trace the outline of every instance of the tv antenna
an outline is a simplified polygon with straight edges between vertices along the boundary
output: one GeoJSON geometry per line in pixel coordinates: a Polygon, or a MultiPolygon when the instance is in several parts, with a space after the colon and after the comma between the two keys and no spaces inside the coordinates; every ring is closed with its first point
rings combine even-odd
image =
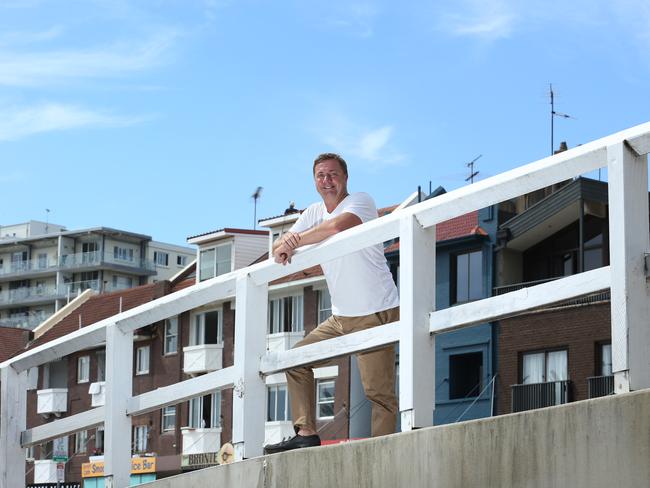
{"type": "Polygon", "coordinates": [[[45,233],[47,234],[49,230],[49,217],[50,209],[48,208],[45,209],[46,213],[46,218],[45,233]]]}
{"type": "Polygon", "coordinates": [[[481,157],[482,157],[482,154],[478,155],[478,156],[468,163],[466,163],[466,167],[470,168],[470,174],[466,179],[465,177],[465,181],[470,181],[471,185],[474,181],[474,179],[479,173],[479,171],[474,171],[474,166],[476,161],[481,157]]]}
{"type": "Polygon", "coordinates": [[[254,229],[256,229],[257,220],[256,217],[256,212],[257,202],[261,195],[263,188],[264,187],[258,186],[254,193],[252,194],[251,198],[253,198],[254,202],[254,229]]]}
{"type": "Polygon", "coordinates": [[[551,108],[551,155],[553,155],[555,151],[554,144],[554,121],[555,117],[567,119],[576,119],[570,115],[563,113],[555,111],[554,104],[554,94],[552,84],[549,84],[549,92],[551,108]]]}

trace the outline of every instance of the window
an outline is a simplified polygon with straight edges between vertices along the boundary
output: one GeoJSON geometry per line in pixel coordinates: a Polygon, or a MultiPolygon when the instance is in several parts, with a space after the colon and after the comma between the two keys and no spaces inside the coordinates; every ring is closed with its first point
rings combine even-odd
{"type": "Polygon", "coordinates": [[[268,332],[270,333],[291,332],[304,331],[303,314],[303,296],[299,295],[271,300],[269,301],[268,332]]]}
{"type": "Polygon", "coordinates": [[[162,409],[162,424],[161,428],[163,432],[168,431],[172,431],[175,429],[176,419],[176,406],[169,406],[162,409]]]}
{"type": "Polygon", "coordinates": [[[165,355],[177,353],[178,343],[178,317],[173,317],[165,321],[164,338],[164,353],[165,355]]]}
{"type": "Polygon", "coordinates": [[[105,381],[106,373],[106,358],[105,351],[97,351],[97,382],[105,381]]]}
{"type": "Polygon", "coordinates": [[[48,257],[47,253],[39,253],[38,256],[38,267],[39,269],[43,269],[47,267],[48,257]]]}
{"type": "Polygon", "coordinates": [[[585,271],[596,269],[604,265],[603,254],[603,234],[599,234],[584,243],[584,260],[583,267],[585,271]]]}
{"type": "Polygon", "coordinates": [[[206,344],[218,344],[222,342],[222,312],[220,308],[217,310],[204,312],[194,315],[191,325],[190,332],[190,346],[206,344]]]}
{"type": "Polygon", "coordinates": [[[567,350],[559,350],[555,351],[548,351],[523,354],[522,383],[527,384],[561,381],[568,379],[567,358],[567,350]]]}
{"type": "Polygon", "coordinates": [[[88,440],[88,434],[86,430],[75,433],[75,448],[74,453],[81,453],[86,452],[86,447],[88,440]]]}
{"type": "Polygon", "coordinates": [[[104,448],[104,429],[102,428],[98,428],[96,429],[95,440],[95,450],[103,452],[104,448]]]}
{"type": "Polygon", "coordinates": [[[230,272],[232,270],[231,265],[231,244],[227,244],[204,250],[200,252],[200,267],[199,280],[202,281],[230,272]]]}
{"type": "Polygon", "coordinates": [[[132,262],[134,259],[134,250],[131,248],[127,248],[116,246],[114,246],[114,251],[113,255],[114,259],[119,260],[132,262]]]}
{"type": "Polygon", "coordinates": [[[331,297],[328,289],[323,289],[318,292],[319,298],[319,307],[318,318],[320,324],[332,315],[331,308],[332,308],[331,301],[331,297]]]}
{"type": "Polygon", "coordinates": [[[112,279],[113,289],[118,290],[127,289],[132,287],[133,281],[131,277],[127,277],[123,276],[113,275],[112,279]]]}
{"type": "Polygon", "coordinates": [[[287,386],[283,384],[284,385],[272,385],[267,387],[267,421],[285,421],[290,420],[291,416],[287,393],[287,386]]]}
{"type": "Polygon", "coordinates": [[[193,398],[189,401],[189,427],[196,428],[217,428],[221,426],[221,393],[218,391],[212,394],[193,398]]]}
{"type": "Polygon", "coordinates": [[[609,376],[613,374],[612,369],[612,349],[611,344],[600,344],[600,376],[609,376]]]}
{"type": "Polygon", "coordinates": [[[456,255],[454,263],[455,267],[453,289],[453,303],[462,303],[483,298],[482,250],[456,255]]]}
{"type": "Polygon", "coordinates": [[[82,263],[94,263],[99,261],[99,254],[98,256],[99,244],[96,242],[86,242],[82,244],[82,263]]]}
{"type": "Polygon", "coordinates": [[[187,262],[187,256],[177,255],[177,265],[182,267],[186,266],[187,262]]]}
{"type": "Polygon", "coordinates": [[[90,356],[83,356],[78,358],[77,367],[77,383],[85,383],[89,381],[90,365],[90,356]]]}
{"type": "Polygon", "coordinates": [[[136,375],[149,374],[149,366],[150,346],[148,345],[146,346],[138,347],[136,351],[136,375]]]}
{"type": "Polygon", "coordinates": [[[167,267],[169,264],[169,254],[164,252],[156,251],[154,253],[154,261],[156,265],[163,266],[167,267]]]}
{"type": "Polygon", "coordinates": [[[141,425],[139,426],[134,426],[133,443],[133,452],[138,453],[143,453],[147,451],[148,441],[148,433],[149,427],[146,425],[141,425]]]}
{"type": "Polygon", "coordinates": [[[319,380],[317,383],[317,419],[330,419],[334,417],[335,384],[335,380],[319,380]]]}
{"type": "Polygon", "coordinates": [[[478,396],[482,389],[483,365],[483,352],[474,352],[470,353],[449,355],[449,399],[460,399],[474,397],[478,396]]]}

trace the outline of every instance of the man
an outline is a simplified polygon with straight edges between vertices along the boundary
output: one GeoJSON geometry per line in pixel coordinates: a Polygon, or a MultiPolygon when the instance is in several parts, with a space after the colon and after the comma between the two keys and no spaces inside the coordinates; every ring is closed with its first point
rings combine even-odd
{"type": "MultiPolygon", "coordinates": [[[[399,320],[399,302],[398,293],[385,259],[382,245],[378,244],[321,264],[331,296],[333,315],[322,323],[294,347],[301,346],[399,320]]],[[[287,264],[298,247],[320,242],[337,233],[378,217],[374,201],[367,193],[348,193],[347,186],[348,175],[346,162],[338,154],[326,153],[317,157],[313,166],[315,186],[323,201],[310,205],[288,232],[273,244],[273,257],[277,263],[287,264]]],[[[366,395],[372,405],[372,436],[394,433],[396,425],[397,403],[395,395],[395,354],[393,345],[379,350],[357,354],[359,368],[366,395]]],[[[319,445],[320,441],[315,424],[314,377],[312,367],[297,368],[286,372],[296,437],[264,448],[266,454],[319,445]]]]}

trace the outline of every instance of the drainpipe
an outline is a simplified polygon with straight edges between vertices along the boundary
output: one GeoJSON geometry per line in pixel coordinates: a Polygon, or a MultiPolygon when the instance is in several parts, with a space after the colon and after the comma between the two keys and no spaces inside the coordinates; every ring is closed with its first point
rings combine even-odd
{"type": "Polygon", "coordinates": [[[581,197],[578,202],[579,204],[579,241],[578,264],[578,272],[580,273],[584,271],[584,202],[581,197]]]}

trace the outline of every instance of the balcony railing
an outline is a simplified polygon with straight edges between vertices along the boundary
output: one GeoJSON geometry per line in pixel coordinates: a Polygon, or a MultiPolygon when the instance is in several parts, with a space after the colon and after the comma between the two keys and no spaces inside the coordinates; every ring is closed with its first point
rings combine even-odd
{"type": "Polygon", "coordinates": [[[5,327],[10,327],[27,329],[32,330],[42,322],[48,318],[52,314],[41,314],[35,315],[23,314],[25,315],[13,316],[8,318],[4,318],[0,319],[0,326],[5,327]]]}
{"type": "Polygon", "coordinates": [[[214,453],[218,452],[221,446],[221,433],[222,429],[220,427],[214,428],[193,428],[185,427],[181,429],[182,435],[182,454],[186,455],[206,453],[214,453]]]}
{"type": "Polygon", "coordinates": [[[221,369],[223,364],[223,344],[204,344],[200,345],[188,346],[183,348],[183,372],[186,374],[195,374],[215,371],[221,369]]]}
{"type": "Polygon", "coordinates": [[[64,295],[64,294],[61,288],[54,285],[48,286],[26,287],[0,292],[0,305],[8,305],[25,304],[30,302],[34,302],[46,299],[54,299],[64,295]]]}
{"type": "Polygon", "coordinates": [[[37,414],[59,414],[67,411],[67,400],[68,388],[50,388],[37,391],[37,414]]]}
{"type": "Polygon", "coordinates": [[[7,268],[0,268],[0,276],[11,275],[18,275],[28,273],[54,271],[58,265],[56,259],[46,259],[38,258],[36,259],[16,261],[9,263],[7,268]]]}
{"type": "Polygon", "coordinates": [[[554,277],[550,278],[538,280],[507,285],[496,287],[493,288],[493,295],[500,295],[508,293],[522,289],[556,280],[562,277],[554,277]]]}
{"type": "Polygon", "coordinates": [[[519,412],[534,409],[564,404],[570,402],[570,380],[541,383],[512,385],[512,412],[519,412]]]}
{"type": "Polygon", "coordinates": [[[614,376],[612,375],[608,375],[604,376],[600,376],[592,377],[587,378],[588,384],[588,398],[594,398],[601,397],[613,394],[615,393],[614,376]]]}
{"type": "Polygon", "coordinates": [[[395,343],[399,344],[399,407],[403,432],[433,424],[435,345],[433,335],[507,317],[551,304],[611,288],[616,320],[612,320],[612,336],[621,343],[634,336],[626,348],[612,348],[615,369],[628,372],[620,379],[640,388],[647,387],[644,370],[650,338],[645,332],[649,299],[645,268],[648,234],[638,230],[648,226],[648,193],[646,153],[650,152],[650,122],[438,196],[334,235],[323,243],[298,251],[286,267],[267,260],[202,282],[108,318],[31,349],[1,364],[0,422],[7,429],[0,444],[0,466],[6,467],[2,474],[8,487],[24,487],[24,448],[103,424],[107,446],[105,475],[113,486],[129,486],[132,418],[223,389],[233,389],[232,437],[236,460],[262,455],[265,428],[266,392],[265,376],[349,354],[376,349],[395,343]],[[610,234],[610,267],[600,268],[520,290],[440,310],[435,310],[435,224],[493,205],[597,169],[608,166],[610,224],[617,227],[610,234]],[[400,241],[400,321],[282,352],[266,352],[269,282],[398,237],[400,241]],[[133,331],[214,302],[236,300],[233,364],[228,367],[133,396],[133,331]],[[31,368],[104,343],[106,348],[106,405],[25,430],[27,371],[31,368]]]}

